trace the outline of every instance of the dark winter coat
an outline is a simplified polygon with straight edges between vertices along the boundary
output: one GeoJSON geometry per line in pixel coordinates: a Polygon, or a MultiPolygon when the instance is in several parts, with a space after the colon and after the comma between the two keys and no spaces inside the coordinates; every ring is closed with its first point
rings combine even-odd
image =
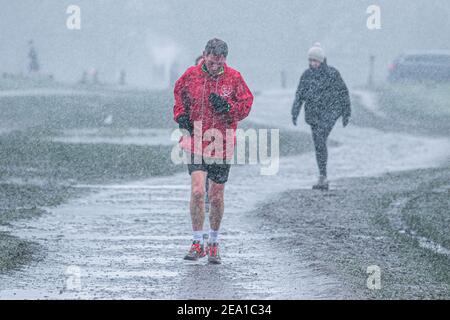
{"type": "Polygon", "coordinates": [[[310,125],[321,125],[332,126],[341,115],[344,118],[350,118],[351,114],[351,107],[349,93],[346,85],[337,70],[324,62],[318,69],[314,69],[310,68],[304,72],[300,79],[294,102],[292,109],[292,115],[294,119],[297,119],[304,101],[305,103],[305,121],[310,125]]]}

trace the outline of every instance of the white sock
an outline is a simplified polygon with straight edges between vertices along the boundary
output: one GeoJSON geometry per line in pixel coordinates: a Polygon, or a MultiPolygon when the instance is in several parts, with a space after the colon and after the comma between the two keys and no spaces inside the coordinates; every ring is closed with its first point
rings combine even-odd
{"type": "Polygon", "coordinates": [[[209,242],[212,243],[216,243],[218,242],[219,230],[215,231],[211,229],[210,228],[209,235],[209,242]]]}
{"type": "Polygon", "coordinates": [[[203,243],[203,234],[204,234],[202,230],[198,231],[193,231],[193,241],[199,241],[202,245],[203,243]]]}

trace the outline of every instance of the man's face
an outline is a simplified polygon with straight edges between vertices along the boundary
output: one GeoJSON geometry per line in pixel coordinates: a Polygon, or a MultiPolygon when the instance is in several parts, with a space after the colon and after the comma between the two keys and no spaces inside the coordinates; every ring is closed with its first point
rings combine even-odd
{"type": "Polygon", "coordinates": [[[226,57],[225,57],[221,55],[217,56],[217,55],[203,53],[203,59],[207,69],[213,75],[218,75],[219,72],[224,65],[226,61],[226,57]]]}
{"type": "Polygon", "coordinates": [[[317,60],[313,59],[309,59],[309,64],[310,68],[315,69],[319,68],[321,64],[321,62],[317,60]]]}

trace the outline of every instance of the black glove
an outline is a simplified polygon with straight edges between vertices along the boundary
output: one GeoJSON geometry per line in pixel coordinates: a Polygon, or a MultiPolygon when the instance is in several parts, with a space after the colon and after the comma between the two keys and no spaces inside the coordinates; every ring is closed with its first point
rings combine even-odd
{"type": "Polygon", "coordinates": [[[178,120],[179,128],[182,129],[187,130],[190,134],[191,136],[193,133],[193,126],[190,120],[188,115],[184,114],[180,116],[179,115],[178,120]]]}
{"type": "Polygon", "coordinates": [[[300,111],[299,113],[300,110],[295,108],[294,106],[291,111],[292,119],[292,121],[295,127],[297,124],[297,119],[299,115],[300,111]]]}
{"type": "Polygon", "coordinates": [[[217,94],[215,93],[211,93],[209,97],[209,101],[212,105],[214,107],[215,111],[222,114],[226,113],[230,111],[230,106],[226,100],[217,94]]]}

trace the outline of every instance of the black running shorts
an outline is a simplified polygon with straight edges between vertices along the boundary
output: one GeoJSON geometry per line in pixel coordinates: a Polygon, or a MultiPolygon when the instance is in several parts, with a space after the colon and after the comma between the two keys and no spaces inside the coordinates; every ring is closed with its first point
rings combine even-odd
{"type": "Polygon", "coordinates": [[[218,184],[224,184],[227,182],[231,165],[226,163],[206,163],[202,157],[202,163],[194,163],[194,154],[191,154],[191,162],[188,166],[188,171],[190,176],[194,171],[202,171],[207,172],[207,178],[218,184]]]}

